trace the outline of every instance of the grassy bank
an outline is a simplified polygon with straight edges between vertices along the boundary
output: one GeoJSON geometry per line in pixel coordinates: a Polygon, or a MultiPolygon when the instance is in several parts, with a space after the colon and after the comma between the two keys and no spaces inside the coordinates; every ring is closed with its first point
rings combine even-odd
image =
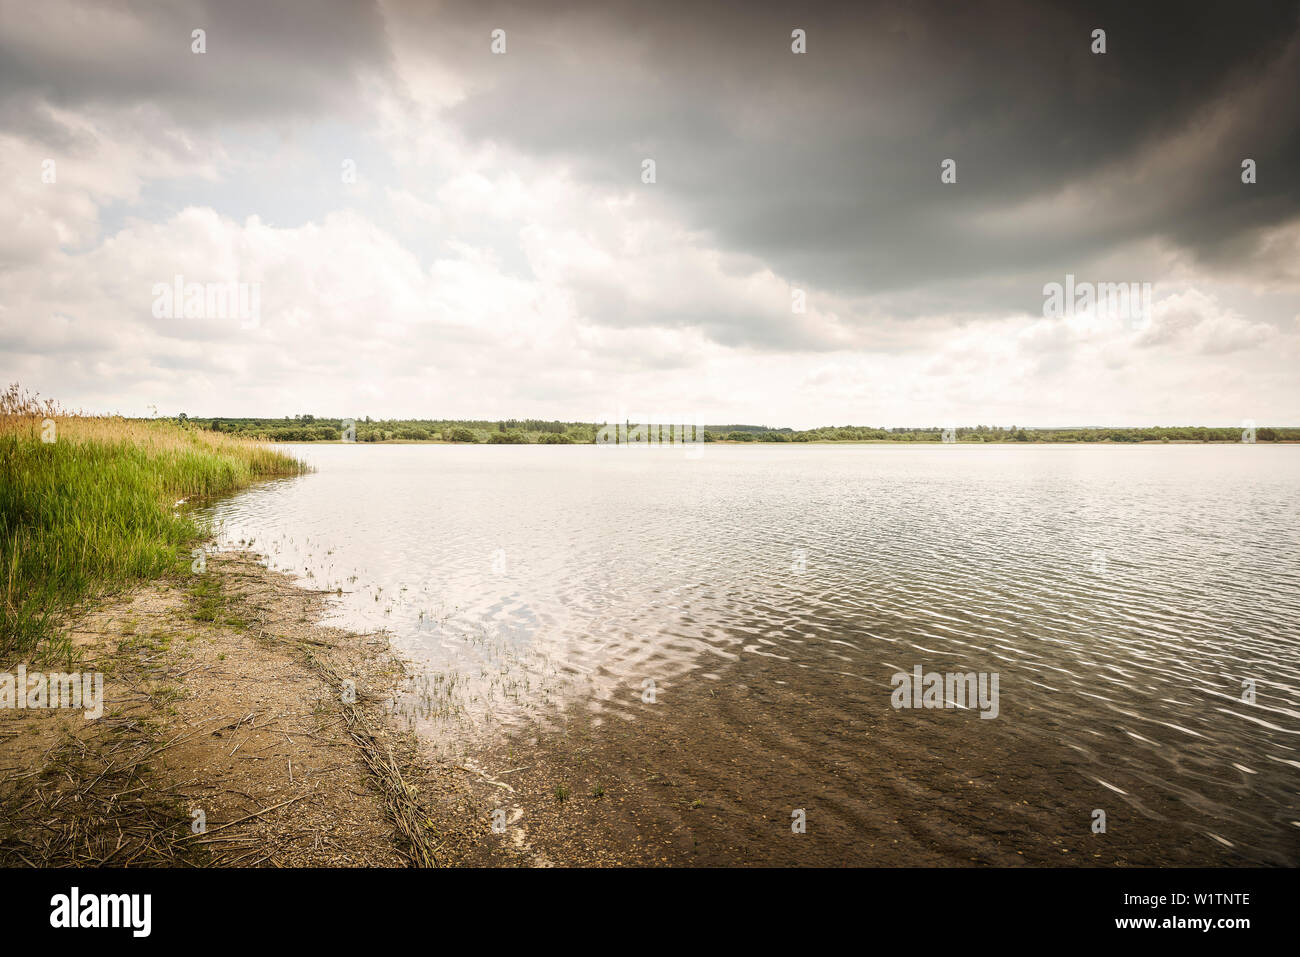
{"type": "Polygon", "coordinates": [[[50,402],[38,403],[13,386],[0,396],[0,661],[37,651],[57,656],[63,653],[54,625],[76,602],[189,566],[187,546],[207,531],[175,507],[180,500],[199,500],[232,492],[262,478],[300,473],[305,467],[295,459],[263,444],[241,438],[185,427],[169,420],[147,421],[65,414],[50,402]]]}

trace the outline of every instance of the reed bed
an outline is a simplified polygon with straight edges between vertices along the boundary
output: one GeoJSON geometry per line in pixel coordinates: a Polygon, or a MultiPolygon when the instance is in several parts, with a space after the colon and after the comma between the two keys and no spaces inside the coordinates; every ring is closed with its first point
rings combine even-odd
{"type": "Polygon", "coordinates": [[[144,580],[180,572],[191,561],[184,547],[205,536],[209,531],[178,504],[198,502],[238,490],[262,478],[299,474],[307,469],[300,461],[265,444],[190,427],[174,420],[139,420],[68,413],[48,400],[40,401],[13,385],[0,395],[0,661],[38,653],[57,658],[68,650],[57,632],[57,623],[75,604],[144,580]]]}

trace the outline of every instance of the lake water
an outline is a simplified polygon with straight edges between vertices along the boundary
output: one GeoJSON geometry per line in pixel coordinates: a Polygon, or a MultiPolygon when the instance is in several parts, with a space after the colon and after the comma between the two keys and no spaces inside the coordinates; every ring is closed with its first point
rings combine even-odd
{"type": "MultiPolygon", "coordinates": [[[[518,817],[552,777],[605,788],[619,800],[568,802],[566,814],[588,816],[597,839],[635,845],[637,860],[715,863],[1298,863],[1300,852],[1300,448],[1263,446],[706,445],[697,459],[675,450],[568,446],[293,445],[317,472],[251,489],[210,509],[227,544],[246,542],[311,587],[337,590],[330,623],[388,632],[417,675],[400,708],[437,754],[503,773],[527,751],[535,783],[515,789],[518,817]],[[894,674],[921,671],[998,676],[997,717],[969,707],[894,708],[894,674]]],[[[529,839],[546,843],[541,806],[529,839]]]]}

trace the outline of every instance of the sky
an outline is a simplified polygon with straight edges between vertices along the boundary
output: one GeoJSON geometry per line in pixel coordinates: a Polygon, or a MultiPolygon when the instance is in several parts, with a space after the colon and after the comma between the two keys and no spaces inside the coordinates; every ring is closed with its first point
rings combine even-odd
{"type": "Polygon", "coordinates": [[[805,428],[821,425],[1300,425],[1300,4],[1252,1],[1217,6],[1180,3],[942,3],[458,2],[0,2],[0,376],[75,409],[126,414],[605,420],[616,416],[805,428]],[[1072,297],[1064,314],[1047,306],[1052,285],[1140,284],[1134,309],[1072,297]],[[234,316],[212,296],[233,284],[249,308],[234,316]]]}

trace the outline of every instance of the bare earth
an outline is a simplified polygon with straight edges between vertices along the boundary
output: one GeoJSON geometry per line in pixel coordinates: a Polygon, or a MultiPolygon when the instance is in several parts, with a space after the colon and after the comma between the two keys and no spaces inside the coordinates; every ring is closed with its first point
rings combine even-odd
{"type": "Polygon", "coordinates": [[[466,775],[422,759],[413,735],[396,729],[385,704],[404,676],[383,635],[358,635],[318,625],[323,596],[297,588],[244,552],[214,555],[192,581],[155,582],[87,610],[68,624],[79,661],[27,662],[28,670],[104,672],[104,712],[97,721],[69,709],[0,710],[0,865],[391,866],[453,864],[472,853],[489,826],[469,809],[466,775]]]}

